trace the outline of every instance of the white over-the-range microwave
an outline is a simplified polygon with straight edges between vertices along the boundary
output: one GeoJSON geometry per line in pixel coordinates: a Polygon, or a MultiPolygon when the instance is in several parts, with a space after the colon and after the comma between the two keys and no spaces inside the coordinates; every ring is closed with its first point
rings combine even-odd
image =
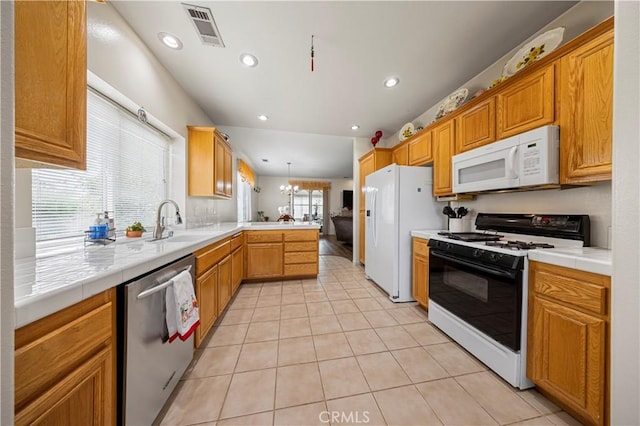
{"type": "Polygon", "coordinates": [[[509,190],[520,188],[555,185],[559,185],[559,127],[548,125],[514,136],[453,156],[452,162],[453,168],[453,193],[464,193],[497,190],[509,190]]]}

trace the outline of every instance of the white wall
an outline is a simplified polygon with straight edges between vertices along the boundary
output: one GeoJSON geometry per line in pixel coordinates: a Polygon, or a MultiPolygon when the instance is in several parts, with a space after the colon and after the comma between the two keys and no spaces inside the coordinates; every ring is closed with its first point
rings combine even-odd
{"type": "Polygon", "coordinates": [[[614,59],[613,180],[613,265],[611,325],[611,425],[640,425],[640,306],[639,278],[640,274],[640,224],[637,217],[640,210],[639,170],[640,158],[640,3],[633,1],[616,1],[614,59]]]}
{"type": "Polygon", "coordinates": [[[14,50],[13,25],[14,15],[13,2],[0,2],[0,143],[0,213],[0,272],[0,349],[0,424],[7,425],[13,424],[14,415],[14,380],[13,376],[14,364],[14,213],[13,207],[14,199],[14,116],[13,106],[14,90],[13,54],[14,50]]]}

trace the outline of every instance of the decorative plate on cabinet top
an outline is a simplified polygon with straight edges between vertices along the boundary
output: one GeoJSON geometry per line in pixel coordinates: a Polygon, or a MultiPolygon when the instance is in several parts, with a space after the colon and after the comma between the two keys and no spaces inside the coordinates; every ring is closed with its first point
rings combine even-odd
{"type": "Polygon", "coordinates": [[[540,35],[524,45],[505,65],[503,71],[503,77],[510,77],[522,69],[534,62],[546,56],[558,47],[562,41],[565,27],[559,27],[548,31],[540,35]]]}
{"type": "Polygon", "coordinates": [[[450,95],[443,101],[439,107],[435,118],[439,119],[458,108],[464,102],[468,95],[468,89],[463,88],[450,95]]]}
{"type": "Polygon", "coordinates": [[[399,133],[399,141],[403,141],[408,138],[415,134],[414,124],[410,123],[406,123],[408,124],[403,125],[399,133]]]}

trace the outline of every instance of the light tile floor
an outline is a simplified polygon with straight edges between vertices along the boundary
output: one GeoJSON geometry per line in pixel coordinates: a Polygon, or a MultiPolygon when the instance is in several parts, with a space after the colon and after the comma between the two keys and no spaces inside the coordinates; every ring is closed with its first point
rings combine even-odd
{"type": "Polygon", "coordinates": [[[394,304],[374,285],[365,278],[363,269],[340,257],[320,256],[320,273],[317,279],[251,284],[243,284],[228,308],[195,356],[191,365],[156,421],[163,425],[323,425],[330,424],[407,425],[508,425],[580,425],[575,420],[534,390],[519,391],[508,385],[477,360],[429,323],[425,311],[414,304],[394,304]]]}

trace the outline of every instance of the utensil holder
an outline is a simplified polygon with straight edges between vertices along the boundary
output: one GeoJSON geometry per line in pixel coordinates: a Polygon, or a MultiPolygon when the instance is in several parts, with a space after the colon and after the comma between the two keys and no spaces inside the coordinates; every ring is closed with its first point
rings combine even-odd
{"type": "Polygon", "coordinates": [[[461,218],[450,218],[449,221],[449,231],[452,232],[469,232],[470,228],[470,223],[468,220],[461,218]]]}

